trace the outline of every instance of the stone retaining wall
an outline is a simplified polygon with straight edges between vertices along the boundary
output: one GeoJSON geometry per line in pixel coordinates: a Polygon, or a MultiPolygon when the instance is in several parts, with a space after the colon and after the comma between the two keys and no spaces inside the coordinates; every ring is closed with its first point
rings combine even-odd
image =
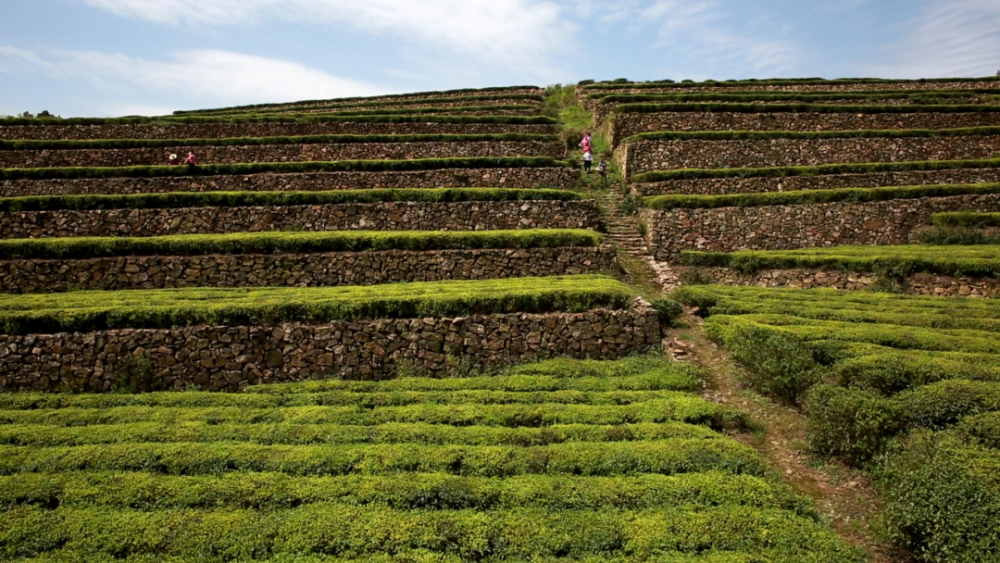
{"type": "Polygon", "coordinates": [[[557,126],[541,124],[440,123],[428,122],[399,123],[347,121],[342,122],[288,123],[215,123],[181,124],[46,125],[26,126],[5,126],[0,123],[0,139],[11,140],[50,140],[145,139],[210,139],[248,137],[252,138],[294,136],[323,135],[458,134],[557,134],[557,126]]]}
{"type": "Polygon", "coordinates": [[[616,149],[615,156],[626,177],[653,171],[689,168],[703,169],[722,168],[758,168],[784,166],[813,166],[825,164],[981,159],[1000,157],[1000,136],[965,136],[958,137],[864,138],[729,140],[657,140],[629,142],[616,149]]]}
{"type": "Polygon", "coordinates": [[[387,188],[494,187],[518,189],[543,188],[572,189],[579,187],[580,171],[572,168],[558,167],[533,168],[437,169],[419,171],[387,172],[332,172],[312,173],[191,176],[140,178],[93,178],[34,180],[12,180],[0,181],[0,197],[14,197],[34,195],[115,194],[228,191],[328,191],[387,188]]]}
{"type": "MultiPolygon", "coordinates": [[[[416,93],[408,95],[402,95],[387,97],[369,97],[349,99],[341,99],[319,100],[306,103],[292,103],[275,105],[253,110],[262,113],[266,113],[272,110],[303,108],[322,106],[357,106],[361,104],[376,104],[383,103],[388,105],[394,102],[433,99],[441,99],[486,96],[544,95],[546,90],[539,88],[516,89],[487,91],[475,91],[436,93],[416,93]]],[[[237,109],[233,111],[250,111],[247,109],[237,109]]]]}
{"type": "Polygon", "coordinates": [[[192,384],[206,390],[235,391],[248,385],[340,377],[370,380],[391,378],[403,364],[434,373],[446,372],[451,361],[489,368],[557,357],[587,358],[609,360],[647,352],[661,343],[661,331],[656,311],[639,299],[631,309],[614,311],[601,309],[580,313],[524,314],[328,323],[319,325],[295,323],[273,326],[214,327],[201,326],[167,330],[122,330],[46,335],[0,336],[0,390],[64,390],[109,391],[124,383],[144,389],[180,389],[192,384]]]}
{"type": "Polygon", "coordinates": [[[651,88],[625,88],[609,90],[578,88],[577,93],[579,99],[590,109],[596,101],[589,98],[590,93],[603,93],[609,95],[646,94],[650,95],[659,94],[733,93],[740,92],[780,93],[785,92],[870,92],[875,93],[893,91],[975,90],[1000,89],[1000,82],[964,81],[959,80],[952,82],[920,82],[865,84],[824,84],[802,85],[744,85],[724,87],[714,86],[694,86],[651,88]]]}
{"type": "Polygon", "coordinates": [[[201,164],[225,164],[357,160],[396,160],[442,158],[499,157],[537,156],[561,158],[565,153],[565,145],[558,140],[547,141],[499,142],[409,142],[387,143],[337,143],[243,146],[181,146],[162,148],[48,150],[26,150],[0,151],[0,168],[75,167],[109,167],[166,165],[168,152],[184,156],[190,151],[196,154],[201,164]]]}
{"type": "Polygon", "coordinates": [[[1000,125],[1000,112],[924,113],[880,113],[864,114],[853,112],[825,113],[807,112],[758,113],[713,111],[701,112],[616,113],[610,123],[610,141],[614,147],[628,137],[642,133],[661,131],[836,131],[869,130],[941,129],[992,126],[1000,125]]]}
{"type": "Polygon", "coordinates": [[[932,213],[956,211],[1000,212],[1000,194],[988,194],[857,203],[837,203],[704,209],[642,210],[641,217],[647,227],[647,243],[657,260],[672,261],[684,250],[726,252],[745,250],[776,250],[851,245],[884,245],[907,244],[916,228],[930,224],[932,213]]]}
{"type": "MultiPolygon", "coordinates": [[[[536,100],[512,98],[514,99],[476,100],[457,102],[431,102],[414,104],[354,105],[318,106],[311,108],[291,108],[269,111],[272,114],[334,114],[342,112],[414,111],[424,109],[447,109],[460,110],[464,108],[524,106],[530,106],[534,108],[533,115],[540,115],[543,102],[536,100]]],[[[219,114],[222,115],[241,115],[237,114],[219,114]]]]}
{"type": "MultiPolygon", "coordinates": [[[[868,273],[800,269],[782,270],[766,270],[752,274],[746,274],[730,268],[688,267],[681,267],[674,270],[683,277],[689,273],[695,273],[702,278],[718,284],[772,288],[794,288],[799,289],[830,288],[842,290],[868,290],[880,280],[876,274],[868,273]]],[[[927,274],[917,274],[904,279],[900,285],[908,294],[933,296],[993,298],[1000,296],[1000,280],[993,278],[977,278],[942,276],[927,274]]]]}
{"type": "Polygon", "coordinates": [[[973,169],[837,174],[764,178],[746,178],[688,179],[631,184],[633,194],[640,197],[673,194],[708,195],[815,190],[820,189],[855,188],[869,188],[897,186],[947,184],[1000,183],[1000,168],[973,169]]]}
{"type": "Polygon", "coordinates": [[[421,281],[477,280],[521,277],[616,273],[616,254],[613,246],[606,245],[599,247],[583,247],[425,251],[338,252],[303,254],[173,256],[130,256],[75,260],[0,260],[0,293],[44,293],[86,290],[122,290],[200,287],[278,287],[357,286],[421,281]]]}
{"type": "Polygon", "coordinates": [[[601,229],[601,213],[593,200],[557,201],[534,201],[421,203],[417,202],[395,202],[364,204],[138,209],[75,211],[70,210],[0,213],[0,239],[99,236],[147,236],[274,231],[330,231],[353,230],[397,231],[406,230],[445,230],[454,231],[559,228],[601,229]]]}

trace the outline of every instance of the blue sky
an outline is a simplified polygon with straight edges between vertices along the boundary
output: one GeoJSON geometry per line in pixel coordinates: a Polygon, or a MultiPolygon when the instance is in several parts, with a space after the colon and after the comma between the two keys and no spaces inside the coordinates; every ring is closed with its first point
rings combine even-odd
{"type": "Polygon", "coordinates": [[[0,115],[47,110],[63,116],[154,115],[170,111],[241,104],[500,85],[565,83],[587,79],[709,79],[789,77],[928,77],[993,75],[1000,67],[1000,0],[623,0],[615,2],[575,0],[5,0],[0,19],[0,115]]]}

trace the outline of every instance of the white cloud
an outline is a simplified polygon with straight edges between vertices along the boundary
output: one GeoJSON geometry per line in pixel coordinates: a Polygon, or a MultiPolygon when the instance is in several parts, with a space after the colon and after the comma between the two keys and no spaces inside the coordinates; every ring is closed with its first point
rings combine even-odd
{"type": "Polygon", "coordinates": [[[867,67],[870,74],[889,77],[952,77],[993,75],[1000,66],[1000,3],[995,0],[928,0],[915,17],[905,21],[900,27],[904,38],[890,46],[886,57],[887,62],[867,67]]]}
{"type": "Polygon", "coordinates": [[[553,69],[551,55],[569,51],[576,27],[563,17],[564,7],[552,0],[413,0],[406,2],[394,0],[78,0],[90,5],[123,16],[170,25],[246,25],[274,19],[310,24],[324,24],[340,28],[350,26],[369,33],[395,35],[418,43],[422,49],[433,49],[507,68],[543,75],[553,69]]]}
{"type": "Polygon", "coordinates": [[[38,53],[0,46],[0,71],[13,72],[12,67],[18,64],[18,72],[28,67],[20,63],[29,62],[33,68],[56,78],[74,81],[86,81],[116,97],[132,89],[139,89],[142,102],[112,99],[105,102],[98,110],[113,114],[147,113],[165,108],[163,100],[177,100],[177,105],[196,103],[226,105],[373,95],[385,93],[383,89],[367,83],[337,77],[297,63],[224,51],[196,50],[175,53],[166,61],[149,60],[117,54],[86,51],[38,53]],[[155,98],[157,103],[148,103],[148,98],[155,98]]]}

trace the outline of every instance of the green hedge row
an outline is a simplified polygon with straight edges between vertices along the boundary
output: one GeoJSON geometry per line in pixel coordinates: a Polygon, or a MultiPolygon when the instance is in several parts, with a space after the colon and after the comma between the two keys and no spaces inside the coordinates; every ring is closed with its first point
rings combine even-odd
{"type": "Polygon", "coordinates": [[[879,293],[869,292],[847,292],[830,289],[813,289],[809,290],[764,288],[748,286],[686,286],[678,290],[677,294],[685,303],[704,308],[714,306],[721,302],[755,300],[782,300],[812,305],[821,304],[826,307],[832,307],[838,304],[862,304],[880,308],[891,307],[924,307],[935,311],[950,310],[972,311],[985,310],[993,312],[1000,306],[997,301],[976,299],[943,299],[933,296],[879,293]]]}
{"type": "Polygon", "coordinates": [[[973,276],[1000,277],[1000,247],[984,244],[969,246],[926,246],[916,245],[894,246],[849,246],[787,251],[743,251],[728,253],[683,252],[677,263],[682,265],[697,267],[719,267],[732,268],[746,274],[752,274],[765,270],[804,269],[874,273],[897,278],[904,278],[917,273],[923,273],[952,276],[973,276]]]}
{"type": "Polygon", "coordinates": [[[311,192],[284,191],[280,192],[183,192],[112,195],[98,194],[48,196],[29,196],[0,198],[0,212],[15,213],[23,212],[69,210],[77,211],[123,209],[157,209],[203,207],[238,207],[361,204],[397,202],[440,203],[467,202],[536,201],[573,201],[582,199],[582,195],[572,191],[549,189],[463,188],[434,188],[430,189],[376,189],[311,192]]]}
{"type": "Polygon", "coordinates": [[[335,111],[342,108],[348,108],[354,110],[388,108],[404,108],[426,106],[451,103],[469,104],[502,101],[507,105],[515,104],[522,105],[532,102],[541,103],[545,100],[544,96],[529,94],[504,94],[502,95],[471,96],[448,98],[427,98],[412,100],[405,100],[374,102],[370,101],[350,104],[338,103],[320,104],[308,106],[301,106],[297,105],[273,108],[258,108],[247,110],[204,110],[192,112],[182,112],[173,114],[184,116],[229,116],[259,113],[261,109],[274,113],[302,111],[319,112],[330,110],[335,111]]]}
{"type": "Polygon", "coordinates": [[[11,425],[77,426],[112,425],[142,423],[178,424],[199,423],[230,424],[272,424],[370,426],[393,424],[430,424],[434,425],[544,428],[557,425],[613,425],[681,422],[719,429],[746,427],[750,424],[745,415],[707,401],[697,396],[680,394],[668,400],[649,401],[622,406],[604,406],[552,404],[534,405],[414,405],[402,407],[384,407],[371,411],[350,407],[276,407],[257,409],[242,407],[183,408],[134,406],[108,408],[42,409],[0,412],[0,423],[11,425]]]}
{"type": "Polygon", "coordinates": [[[893,542],[927,561],[952,561],[966,563],[984,563],[995,561],[1000,553],[1000,529],[996,524],[996,515],[1000,510],[1000,466],[996,450],[974,445],[949,432],[939,433],[919,432],[899,443],[877,474],[877,483],[882,496],[889,525],[886,531],[893,542]]]}
{"type": "Polygon", "coordinates": [[[826,526],[788,511],[731,506],[702,509],[666,508],[654,511],[548,511],[534,508],[491,512],[461,511],[401,511],[378,507],[356,507],[332,504],[318,504],[277,512],[258,512],[243,510],[169,510],[149,512],[109,508],[44,510],[32,507],[14,508],[0,525],[0,553],[7,557],[30,556],[60,549],[94,553],[200,558],[204,561],[245,560],[272,556],[322,554],[359,557],[371,554],[396,554],[413,549],[460,556],[463,561],[520,561],[591,556],[625,556],[641,561],[676,552],[698,555],[712,550],[756,553],[756,558],[743,561],[775,561],[860,563],[866,559],[858,549],[850,547],[826,526]]]}
{"type": "Polygon", "coordinates": [[[690,93],[674,94],[613,94],[599,93],[589,94],[588,98],[602,104],[651,103],[665,102],[678,103],[733,102],[774,102],[778,101],[799,102],[835,101],[840,100],[869,100],[875,102],[879,101],[905,99],[914,101],[964,99],[980,95],[992,95],[998,92],[991,90],[900,90],[896,91],[864,92],[818,92],[814,93],[796,92],[777,92],[690,93]]]}
{"type": "Polygon", "coordinates": [[[707,209],[727,207],[750,207],[784,205],[801,205],[835,203],[858,203],[884,201],[900,199],[917,199],[935,197],[951,197],[963,195],[983,195],[1000,193],[1000,183],[985,183],[983,184],[899,186],[872,188],[848,188],[779,192],[744,193],[720,195],[696,195],[680,194],[656,196],[643,198],[643,205],[648,208],[660,210],[681,209],[707,209]]]}
{"type": "Polygon", "coordinates": [[[920,244],[942,246],[1000,246],[1000,234],[989,234],[980,229],[961,227],[959,228],[929,228],[921,229],[913,233],[913,240],[920,244]]]}
{"type": "Polygon", "coordinates": [[[810,131],[747,131],[653,132],[637,134],[620,141],[624,144],[651,141],[682,140],[698,140],[721,141],[743,140],[758,141],[781,139],[796,140],[839,139],[890,139],[923,138],[982,137],[1000,136],[1000,127],[974,127],[964,128],[931,130],[927,129],[893,130],[810,131]]]}
{"type": "Polygon", "coordinates": [[[968,227],[973,228],[992,227],[996,227],[1000,226],[1000,213],[983,213],[961,212],[954,212],[950,213],[939,213],[932,215],[933,224],[940,227],[968,227]]]}
{"type": "Polygon", "coordinates": [[[325,103],[342,105],[347,102],[359,102],[363,105],[402,103],[425,103],[431,100],[464,101],[479,99],[494,99],[531,98],[544,100],[544,96],[532,94],[503,94],[503,92],[513,90],[539,89],[533,86],[516,86],[479,89],[464,89],[445,91],[440,91],[365,97],[355,97],[318,100],[309,100],[287,103],[274,103],[247,105],[208,109],[175,111],[173,115],[185,115],[234,111],[252,111],[301,106],[312,107],[325,103]],[[440,97],[444,94],[459,94],[468,93],[474,95],[454,97],[440,97]],[[418,96],[422,98],[414,100],[397,100],[401,98],[413,98],[418,96]]]}
{"type": "Polygon", "coordinates": [[[181,235],[150,237],[85,237],[0,240],[0,260],[85,259],[122,256],[240,254],[268,254],[384,251],[394,250],[419,251],[462,249],[479,249],[581,247],[597,247],[603,242],[600,234],[583,230],[536,230],[466,231],[354,231],[276,232],[181,235]]]}
{"type": "Polygon", "coordinates": [[[486,134],[462,135],[443,134],[421,135],[324,135],[203,139],[116,139],[94,140],[60,140],[54,141],[44,140],[0,141],[0,151],[27,150],[37,151],[44,150],[85,150],[146,148],[248,146],[303,144],[405,143],[533,142],[558,141],[558,137],[551,135],[516,133],[486,134]]]}
{"type": "Polygon", "coordinates": [[[682,423],[609,425],[555,425],[543,428],[470,426],[462,427],[421,423],[371,426],[266,424],[217,424],[203,422],[180,425],[157,423],[140,423],[78,427],[67,427],[36,425],[9,425],[0,427],[0,444],[14,446],[53,447],[71,447],[107,444],[176,443],[203,443],[236,442],[260,445],[303,445],[404,444],[450,446],[513,446],[528,447],[580,442],[633,442],[672,439],[723,439],[722,435],[707,427],[682,423]]]}
{"type": "Polygon", "coordinates": [[[0,119],[0,128],[7,126],[88,126],[111,125],[153,125],[158,126],[204,124],[287,123],[327,123],[350,122],[375,123],[435,123],[482,124],[558,125],[558,120],[543,116],[513,116],[495,115],[473,116],[437,115],[432,114],[461,110],[466,111],[508,110],[531,109],[535,106],[483,106],[463,108],[424,108],[408,110],[383,110],[376,113],[360,111],[340,112],[333,114],[256,114],[227,117],[194,116],[180,117],[75,118],[61,119],[16,118],[0,119]]]}
{"type": "Polygon", "coordinates": [[[655,81],[635,83],[630,82],[618,83],[599,83],[586,86],[587,90],[641,89],[656,88],[677,88],[708,87],[737,88],[747,86],[775,86],[826,85],[832,86],[845,85],[855,85],[920,84],[928,84],[956,82],[982,83],[986,86],[1000,81],[997,77],[984,77],[982,78],[945,78],[909,80],[902,79],[852,78],[834,79],[812,78],[792,79],[753,79],[720,81],[716,80],[708,80],[700,82],[688,81],[655,81]]]}
{"type": "Polygon", "coordinates": [[[404,472],[439,472],[465,476],[498,477],[533,474],[598,476],[638,475],[648,473],[668,475],[672,474],[714,471],[762,476],[769,471],[767,460],[754,450],[733,440],[673,439],[650,442],[583,442],[531,447],[505,446],[444,446],[407,444],[274,446],[226,443],[104,444],[90,446],[41,448],[0,446],[0,475],[81,471],[135,471],[179,475],[216,475],[233,472],[278,472],[296,476],[389,475],[404,472]]]}
{"type": "Polygon", "coordinates": [[[896,114],[932,113],[1000,113],[1000,106],[983,104],[977,105],[968,104],[932,105],[846,105],[801,103],[797,104],[781,104],[693,103],[629,103],[617,106],[613,111],[614,114],[638,113],[642,114],[655,113],[757,113],[761,114],[776,113],[809,113],[896,114]]]}
{"type": "Polygon", "coordinates": [[[216,326],[249,326],[291,322],[325,322],[340,320],[466,316],[476,314],[537,313],[557,311],[584,311],[600,307],[623,309],[628,307],[635,292],[623,283],[605,276],[568,276],[547,278],[524,278],[501,280],[390,284],[374,287],[296,288],[211,288],[127,291],[87,291],[48,295],[20,295],[4,299],[0,305],[0,326],[5,334],[49,334],[63,332],[88,332],[124,328],[164,329],[205,324],[216,326]]]}
{"type": "Polygon", "coordinates": [[[9,510],[19,505],[77,507],[103,506],[147,510],[178,508],[201,509],[227,507],[274,510],[319,503],[333,503],[360,506],[376,505],[401,510],[508,510],[522,508],[540,508],[548,510],[657,510],[667,506],[747,506],[788,510],[805,517],[816,517],[812,503],[787,488],[760,477],[709,472],[668,476],[642,475],[631,477],[579,477],[532,475],[495,479],[434,474],[411,474],[404,478],[389,476],[294,477],[279,473],[224,474],[219,476],[172,476],[137,473],[22,474],[0,478],[0,507],[9,510]]]}
{"type": "Polygon", "coordinates": [[[346,172],[396,172],[423,171],[439,169],[458,170],[464,169],[537,168],[567,168],[570,164],[548,157],[510,157],[498,158],[480,157],[476,158],[455,158],[400,160],[367,160],[324,162],[271,163],[253,163],[226,165],[200,165],[193,169],[186,166],[85,167],[10,169],[0,169],[0,180],[34,180],[135,177],[139,178],[261,174],[265,173],[284,174],[346,172]]]}
{"type": "Polygon", "coordinates": [[[989,169],[1000,168],[1000,159],[982,160],[936,161],[923,161],[887,163],[835,164],[815,166],[759,168],[699,169],[687,169],[650,172],[635,176],[633,180],[638,183],[663,182],[681,180],[742,178],[773,178],[828,175],[859,174],[975,169],[989,169]]]}

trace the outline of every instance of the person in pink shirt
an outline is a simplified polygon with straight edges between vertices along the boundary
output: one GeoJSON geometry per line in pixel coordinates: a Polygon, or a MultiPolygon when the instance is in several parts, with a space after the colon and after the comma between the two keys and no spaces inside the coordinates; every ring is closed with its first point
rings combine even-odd
{"type": "Polygon", "coordinates": [[[588,131],[580,143],[580,147],[581,147],[584,153],[592,152],[592,140],[591,135],[588,131]]]}
{"type": "Polygon", "coordinates": [[[190,167],[195,167],[197,164],[197,157],[193,152],[189,152],[184,162],[190,167]]]}

